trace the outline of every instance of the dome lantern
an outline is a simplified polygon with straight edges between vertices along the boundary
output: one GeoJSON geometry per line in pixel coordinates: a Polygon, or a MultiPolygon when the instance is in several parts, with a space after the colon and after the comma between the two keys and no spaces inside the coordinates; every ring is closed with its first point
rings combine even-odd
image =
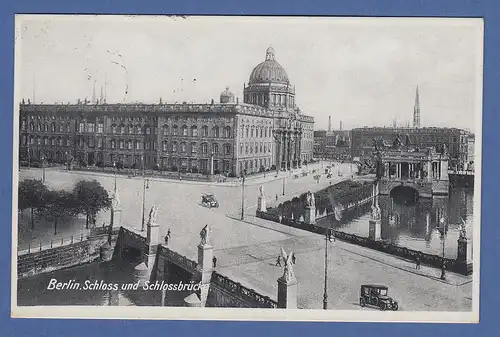
{"type": "Polygon", "coordinates": [[[220,103],[225,104],[230,103],[234,103],[235,99],[235,97],[233,93],[229,91],[229,86],[227,86],[225,91],[221,93],[220,98],[220,103]]]}

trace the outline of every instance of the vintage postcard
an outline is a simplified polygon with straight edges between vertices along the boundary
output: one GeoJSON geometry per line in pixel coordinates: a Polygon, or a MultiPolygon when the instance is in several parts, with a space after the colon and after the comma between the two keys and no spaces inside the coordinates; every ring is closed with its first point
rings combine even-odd
{"type": "Polygon", "coordinates": [[[482,19],[410,18],[35,15],[16,16],[13,198],[12,317],[245,320],[479,322],[479,303],[483,26],[482,19]]]}

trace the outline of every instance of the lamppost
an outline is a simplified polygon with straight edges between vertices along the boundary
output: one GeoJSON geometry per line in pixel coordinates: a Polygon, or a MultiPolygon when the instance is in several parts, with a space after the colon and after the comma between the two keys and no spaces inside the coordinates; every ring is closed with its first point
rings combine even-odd
{"type": "Polygon", "coordinates": [[[113,164],[114,172],[114,191],[116,191],[117,185],[116,177],[117,173],[117,170],[116,163],[114,160],[113,164]]]}
{"type": "Polygon", "coordinates": [[[244,201],[245,177],[245,173],[243,170],[242,175],[242,191],[241,208],[241,220],[244,220],[244,201]]]}
{"type": "Polygon", "coordinates": [[[143,187],[142,200],[142,220],[141,231],[144,231],[145,229],[145,205],[146,189],[150,188],[149,187],[149,180],[145,178],[144,158],[144,155],[141,156],[142,168],[143,187]]]}
{"type": "Polygon", "coordinates": [[[42,165],[42,182],[45,183],[45,157],[43,156],[41,157],[42,163],[41,163],[42,165]]]}
{"type": "Polygon", "coordinates": [[[442,230],[441,234],[442,244],[442,263],[441,274],[440,278],[443,280],[447,279],[446,278],[445,271],[445,221],[444,216],[441,216],[440,221],[441,226],[442,230]]]}
{"type": "Polygon", "coordinates": [[[285,194],[285,181],[286,177],[283,177],[282,192],[283,197],[285,194]]]}
{"type": "Polygon", "coordinates": [[[323,309],[327,311],[328,302],[327,287],[328,259],[328,249],[329,233],[329,229],[325,229],[325,253],[324,274],[324,284],[323,305],[323,309]]]}

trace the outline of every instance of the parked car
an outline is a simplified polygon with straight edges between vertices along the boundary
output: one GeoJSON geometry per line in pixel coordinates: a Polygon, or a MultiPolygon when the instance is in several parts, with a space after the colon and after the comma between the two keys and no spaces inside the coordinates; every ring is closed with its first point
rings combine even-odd
{"type": "Polygon", "coordinates": [[[370,305],[379,307],[383,311],[388,310],[398,311],[398,302],[394,300],[388,296],[388,287],[383,285],[372,285],[368,284],[361,286],[360,295],[360,306],[363,307],[366,305],[370,305]]]}
{"type": "Polygon", "coordinates": [[[205,205],[203,206],[211,208],[213,207],[218,208],[219,206],[219,204],[213,195],[214,194],[203,194],[202,197],[202,205],[205,205]]]}

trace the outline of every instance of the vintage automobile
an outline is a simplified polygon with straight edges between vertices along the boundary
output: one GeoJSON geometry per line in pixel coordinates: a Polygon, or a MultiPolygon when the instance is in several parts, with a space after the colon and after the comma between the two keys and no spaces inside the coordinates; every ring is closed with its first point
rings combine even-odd
{"type": "Polygon", "coordinates": [[[213,195],[214,194],[203,194],[202,197],[202,205],[206,207],[212,208],[213,207],[218,208],[219,206],[219,204],[213,195]]]}
{"type": "Polygon", "coordinates": [[[388,296],[388,287],[381,285],[372,285],[368,284],[361,286],[360,302],[360,306],[363,307],[366,305],[371,305],[379,307],[383,311],[388,310],[398,311],[398,302],[393,300],[392,298],[388,296]]]}

